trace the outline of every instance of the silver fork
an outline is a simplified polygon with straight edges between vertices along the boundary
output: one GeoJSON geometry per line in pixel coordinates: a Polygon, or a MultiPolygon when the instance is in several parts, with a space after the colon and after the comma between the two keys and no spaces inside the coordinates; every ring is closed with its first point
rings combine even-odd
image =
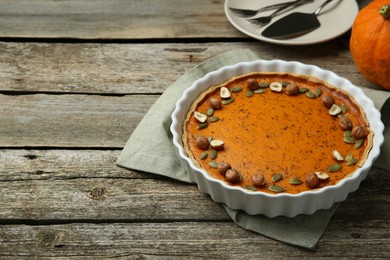
{"type": "Polygon", "coordinates": [[[251,23],[262,26],[267,24],[276,16],[283,13],[285,11],[293,9],[297,7],[308,3],[313,2],[313,0],[296,0],[298,1],[291,2],[291,3],[281,7],[269,15],[268,16],[264,16],[251,19],[248,19],[251,23]]]}
{"type": "Polygon", "coordinates": [[[237,8],[229,7],[229,10],[236,15],[241,17],[248,18],[249,18],[261,12],[272,10],[278,8],[301,1],[302,0],[295,0],[293,1],[285,2],[277,4],[266,6],[256,10],[246,9],[241,9],[237,8]]]}

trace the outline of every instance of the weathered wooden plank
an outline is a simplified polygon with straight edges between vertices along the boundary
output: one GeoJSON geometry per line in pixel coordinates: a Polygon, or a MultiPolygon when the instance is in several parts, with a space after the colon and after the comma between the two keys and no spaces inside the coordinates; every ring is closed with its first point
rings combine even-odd
{"type": "MultiPolygon", "coordinates": [[[[6,0],[0,2],[0,37],[9,38],[15,37],[28,38],[68,38],[91,39],[132,39],[187,38],[248,38],[229,23],[224,13],[224,0],[204,0],[200,1],[182,0],[170,0],[158,1],[146,0],[142,1],[134,0],[113,0],[109,1],[99,0],[69,0],[65,1],[47,0],[37,0],[33,1],[23,0],[6,0]]],[[[358,1],[362,7],[370,0],[358,1]]]]}
{"type": "Polygon", "coordinates": [[[235,42],[176,44],[172,43],[162,44],[101,44],[93,43],[79,44],[41,43],[31,42],[20,43],[0,42],[0,91],[24,92],[85,93],[125,94],[144,93],[161,93],[178,78],[193,67],[210,58],[226,51],[241,48],[249,48],[257,54],[261,59],[277,59],[294,60],[319,66],[332,71],[350,80],[359,86],[372,87],[370,83],[359,74],[353,63],[346,43],[342,41],[334,41],[312,46],[281,46],[268,44],[261,42],[235,42]]]}
{"type": "Polygon", "coordinates": [[[145,178],[159,178],[155,175],[146,173],[136,172],[121,168],[115,165],[117,159],[121,150],[46,150],[2,149],[0,152],[0,181],[18,181],[41,180],[62,180],[78,178],[128,178],[126,179],[136,178],[140,179],[145,178]]]}
{"type": "Polygon", "coordinates": [[[114,221],[156,220],[221,219],[226,219],[226,213],[221,206],[212,201],[208,196],[199,192],[195,185],[186,184],[172,181],[147,179],[92,178],[78,178],[62,180],[9,181],[0,183],[0,194],[2,209],[0,213],[0,219],[5,221],[18,220],[26,220],[50,222],[63,221],[114,221]]]}
{"type": "Polygon", "coordinates": [[[14,96],[0,94],[0,147],[18,147],[45,146],[54,147],[58,146],[83,147],[117,147],[122,148],[130,135],[146,112],[158,97],[153,95],[123,96],[73,95],[47,95],[43,94],[14,96]]]}
{"type": "Polygon", "coordinates": [[[244,36],[231,26],[224,13],[224,0],[205,0],[201,1],[181,0],[170,0],[158,1],[146,0],[142,1],[132,0],[85,0],[81,1],[71,0],[66,1],[46,0],[33,1],[23,0],[11,0],[7,1],[0,1],[0,37],[63,38],[98,39],[140,39],[173,38],[219,37],[236,38],[244,36]]]}
{"type": "MultiPolygon", "coordinates": [[[[223,209],[210,199],[208,195],[200,193],[195,185],[187,184],[165,178],[151,179],[155,175],[148,174],[148,178],[133,176],[124,176],[120,167],[112,168],[112,177],[99,175],[99,165],[93,165],[94,160],[89,160],[83,156],[74,164],[83,165],[78,173],[77,167],[66,169],[67,165],[52,167],[43,160],[40,169],[57,172],[56,168],[64,168],[64,172],[71,172],[68,176],[60,175],[52,179],[49,172],[46,179],[28,180],[16,180],[12,176],[0,182],[0,194],[2,209],[0,213],[0,221],[15,221],[19,222],[25,220],[60,223],[70,221],[91,221],[102,222],[106,221],[169,220],[229,220],[223,209]],[[85,172],[89,166],[90,172],[85,172]],[[115,172],[120,171],[119,177],[115,172]]],[[[365,221],[388,220],[390,216],[390,205],[388,201],[390,192],[387,188],[390,184],[390,175],[385,171],[377,171],[373,170],[357,192],[351,194],[346,201],[342,203],[334,218],[335,220],[350,221],[365,221]]],[[[13,173],[24,177],[24,173],[13,173]]]]}
{"type": "Polygon", "coordinates": [[[378,223],[377,227],[364,226],[364,234],[360,225],[356,226],[340,222],[332,222],[320,241],[317,250],[313,251],[304,250],[271,240],[255,233],[244,230],[229,222],[183,222],[161,223],[135,223],[97,224],[73,224],[44,226],[6,225],[0,226],[0,259],[10,259],[28,257],[42,258],[59,257],[78,257],[98,259],[110,257],[132,259],[184,259],[192,258],[211,259],[248,259],[303,258],[328,257],[353,259],[360,258],[387,258],[390,253],[390,248],[387,244],[389,239],[388,220],[378,223]]]}

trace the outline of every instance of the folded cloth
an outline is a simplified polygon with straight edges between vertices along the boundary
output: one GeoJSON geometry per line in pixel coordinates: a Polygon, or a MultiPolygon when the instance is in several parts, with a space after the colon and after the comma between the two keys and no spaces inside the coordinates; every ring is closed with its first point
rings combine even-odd
{"type": "MultiPolygon", "coordinates": [[[[174,110],[176,101],[180,98],[184,90],[190,86],[196,80],[202,77],[209,72],[224,66],[234,64],[239,62],[257,60],[258,58],[253,52],[247,49],[235,49],[221,54],[197,66],[186,73],[170,86],[161,96],[150,109],[134,131],[126,144],[117,161],[117,165],[125,168],[162,175],[185,182],[191,182],[185,169],[182,165],[175,147],[172,142],[172,136],[169,129],[171,122],[171,115],[174,110]]],[[[340,204],[336,203],[331,209],[318,211],[311,215],[300,215],[293,218],[282,217],[268,218],[262,215],[249,215],[242,211],[233,210],[224,205],[224,207],[229,215],[238,226],[258,233],[273,239],[294,245],[312,249],[316,246],[333,214],[340,204]]],[[[366,94],[376,99],[375,104],[379,109],[383,106],[390,93],[382,91],[367,90],[366,94]]],[[[390,158],[387,152],[383,162],[388,162],[390,158]]]]}

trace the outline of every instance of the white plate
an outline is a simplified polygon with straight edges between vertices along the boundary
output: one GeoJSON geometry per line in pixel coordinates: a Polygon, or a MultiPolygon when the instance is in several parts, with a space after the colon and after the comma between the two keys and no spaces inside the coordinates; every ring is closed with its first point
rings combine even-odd
{"type": "MultiPolygon", "coordinates": [[[[301,12],[312,13],[326,0],[315,0],[311,3],[306,4],[284,13],[273,18],[271,22],[267,26],[260,27],[251,23],[245,18],[240,17],[231,12],[229,7],[245,9],[258,9],[262,7],[278,3],[287,2],[291,0],[248,0],[244,1],[240,0],[225,0],[225,13],[230,23],[237,29],[247,35],[256,39],[267,42],[284,45],[306,45],[319,43],[333,39],[345,33],[351,28],[359,9],[357,2],[354,0],[335,0],[323,8],[317,17],[321,24],[321,27],[311,32],[296,38],[284,40],[279,40],[265,37],[261,35],[263,30],[272,23],[292,12],[301,12]]],[[[268,11],[258,14],[254,17],[266,16],[275,11],[275,10],[268,11]]]]}

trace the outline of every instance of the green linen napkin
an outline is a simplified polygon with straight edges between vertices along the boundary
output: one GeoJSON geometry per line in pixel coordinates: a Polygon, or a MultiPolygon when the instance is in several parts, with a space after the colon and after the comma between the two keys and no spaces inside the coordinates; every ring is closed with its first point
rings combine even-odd
{"type": "MultiPolygon", "coordinates": [[[[171,115],[175,107],[175,103],[181,96],[184,90],[191,85],[197,79],[202,77],[209,72],[216,70],[224,66],[234,64],[239,62],[257,60],[258,58],[253,52],[247,49],[235,49],[221,54],[197,66],[186,73],[170,86],[161,96],[150,109],[134,131],[126,144],[117,161],[117,165],[125,168],[162,175],[185,182],[191,182],[185,169],[182,165],[175,147],[172,142],[172,136],[169,129],[171,122],[171,115]]],[[[294,245],[312,249],[315,247],[322,235],[330,219],[338,207],[338,202],[331,209],[325,210],[320,210],[311,215],[300,215],[293,218],[282,217],[268,218],[262,215],[249,215],[242,211],[233,210],[224,205],[224,207],[229,215],[238,226],[258,233],[273,239],[294,245]]],[[[376,104],[380,109],[386,100],[385,98],[379,98],[376,104]]],[[[383,91],[378,91],[381,93],[372,92],[367,92],[367,94],[383,97],[383,91]]]]}

